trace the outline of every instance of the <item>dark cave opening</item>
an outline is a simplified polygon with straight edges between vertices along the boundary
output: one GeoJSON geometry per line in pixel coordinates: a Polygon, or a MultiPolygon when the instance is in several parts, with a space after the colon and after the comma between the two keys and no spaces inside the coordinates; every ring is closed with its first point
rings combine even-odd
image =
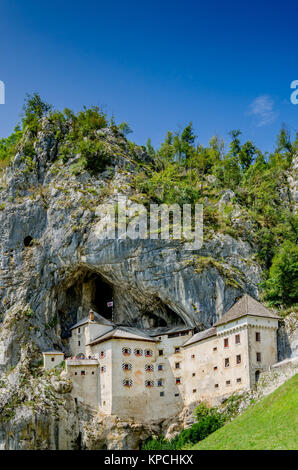
{"type": "Polygon", "coordinates": [[[25,247],[29,247],[31,244],[33,240],[34,239],[30,236],[27,236],[25,237],[23,242],[25,247]]]}
{"type": "Polygon", "coordinates": [[[111,285],[104,281],[102,277],[96,273],[88,271],[81,271],[74,276],[66,285],[58,289],[57,302],[58,313],[61,330],[61,339],[67,339],[70,335],[70,328],[78,321],[87,316],[91,309],[108,319],[112,320],[112,307],[108,307],[107,303],[113,300],[113,289],[111,285]]]}

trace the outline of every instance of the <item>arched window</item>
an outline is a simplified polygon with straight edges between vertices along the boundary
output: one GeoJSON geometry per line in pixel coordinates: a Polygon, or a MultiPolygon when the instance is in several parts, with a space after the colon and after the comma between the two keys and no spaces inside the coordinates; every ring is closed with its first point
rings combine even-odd
{"type": "Polygon", "coordinates": [[[152,357],[153,353],[153,351],[151,350],[145,350],[145,357],[152,357]]]}
{"type": "Polygon", "coordinates": [[[129,348],[122,348],[122,352],[124,356],[129,356],[131,353],[131,349],[129,348]]]}
{"type": "Polygon", "coordinates": [[[134,352],[135,356],[139,357],[143,355],[143,350],[141,349],[134,349],[134,352]]]}
{"type": "Polygon", "coordinates": [[[122,369],[124,370],[128,370],[126,371],[132,370],[132,364],[128,363],[123,363],[122,365],[122,369]]]}
{"type": "Polygon", "coordinates": [[[151,364],[146,364],[145,367],[145,371],[148,372],[153,372],[154,368],[155,367],[151,364]]]}
{"type": "Polygon", "coordinates": [[[154,381],[148,380],[146,380],[145,383],[145,387],[154,387],[154,381]]]}
{"type": "Polygon", "coordinates": [[[133,383],[131,379],[125,379],[122,381],[123,385],[123,386],[127,387],[131,387],[133,383]]]}

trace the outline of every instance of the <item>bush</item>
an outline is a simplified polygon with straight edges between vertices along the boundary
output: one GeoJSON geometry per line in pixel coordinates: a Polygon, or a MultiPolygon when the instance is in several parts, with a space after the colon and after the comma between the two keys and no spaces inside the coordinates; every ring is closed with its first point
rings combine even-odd
{"type": "Polygon", "coordinates": [[[177,436],[170,440],[167,440],[162,436],[158,438],[151,438],[147,440],[142,448],[144,450],[178,450],[184,448],[190,444],[194,444],[204,439],[212,433],[224,425],[225,421],[225,417],[215,408],[208,408],[203,402],[195,409],[195,414],[198,421],[189,428],[185,429],[177,436]]]}

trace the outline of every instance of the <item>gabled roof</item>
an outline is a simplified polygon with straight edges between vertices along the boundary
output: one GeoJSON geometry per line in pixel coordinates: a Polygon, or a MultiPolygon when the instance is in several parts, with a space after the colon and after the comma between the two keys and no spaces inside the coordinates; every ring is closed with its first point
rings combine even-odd
{"type": "Polygon", "coordinates": [[[200,341],[204,339],[206,339],[210,337],[216,336],[216,330],[215,326],[197,333],[194,335],[183,344],[183,347],[200,341]]]}
{"type": "Polygon", "coordinates": [[[115,327],[115,328],[106,333],[99,336],[91,341],[87,346],[92,346],[101,342],[114,338],[123,339],[140,340],[153,342],[157,341],[143,331],[137,328],[129,327],[115,327]]]}
{"type": "Polygon", "coordinates": [[[70,330],[74,329],[85,324],[89,323],[97,323],[103,325],[110,326],[114,326],[114,323],[105,318],[99,314],[93,311],[92,311],[94,314],[94,321],[91,321],[89,315],[85,317],[78,322],[70,328],[70,330]]]}
{"type": "Polygon", "coordinates": [[[218,326],[248,315],[268,318],[272,318],[279,319],[280,317],[273,311],[268,309],[262,304],[247,294],[246,294],[238,300],[223,316],[223,317],[216,322],[214,326],[218,326]]]}

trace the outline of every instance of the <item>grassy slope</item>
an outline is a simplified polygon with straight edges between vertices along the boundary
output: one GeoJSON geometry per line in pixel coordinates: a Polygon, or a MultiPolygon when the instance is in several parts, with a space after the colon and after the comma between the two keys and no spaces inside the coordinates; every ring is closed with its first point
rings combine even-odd
{"type": "Polygon", "coordinates": [[[298,448],[298,374],[297,374],[276,390],[261,401],[255,405],[251,405],[243,414],[208,437],[194,446],[193,449],[200,450],[274,450],[285,449],[292,450],[298,448]]]}

